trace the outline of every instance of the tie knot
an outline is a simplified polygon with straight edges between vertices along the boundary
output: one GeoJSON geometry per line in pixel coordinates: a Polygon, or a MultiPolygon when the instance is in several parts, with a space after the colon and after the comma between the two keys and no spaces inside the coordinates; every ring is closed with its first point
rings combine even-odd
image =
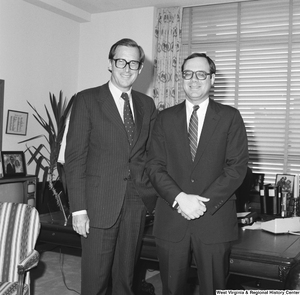
{"type": "Polygon", "coordinates": [[[125,101],[128,101],[129,99],[128,94],[125,92],[123,92],[121,96],[125,101]]]}
{"type": "Polygon", "coordinates": [[[194,113],[195,112],[199,109],[199,105],[194,105],[193,108],[194,113]]]}

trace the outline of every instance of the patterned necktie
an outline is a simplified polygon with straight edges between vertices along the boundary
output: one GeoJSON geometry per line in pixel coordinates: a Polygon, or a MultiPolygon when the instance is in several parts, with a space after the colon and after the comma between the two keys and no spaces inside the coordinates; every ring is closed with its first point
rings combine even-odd
{"type": "Polygon", "coordinates": [[[135,126],[131,109],[129,101],[129,98],[127,93],[122,93],[121,97],[124,99],[124,108],[123,113],[125,129],[126,129],[129,143],[131,145],[133,140],[134,130],[134,126],[135,126]]]}
{"type": "Polygon", "coordinates": [[[193,107],[193,111],[190,119],[189,128],[189,134],[190,148],[193,162],[195,157],[196,154],[198,142],[197,137],[198,139],[198,120],[197,111],[199,108],[198,104],[193,107]]]}

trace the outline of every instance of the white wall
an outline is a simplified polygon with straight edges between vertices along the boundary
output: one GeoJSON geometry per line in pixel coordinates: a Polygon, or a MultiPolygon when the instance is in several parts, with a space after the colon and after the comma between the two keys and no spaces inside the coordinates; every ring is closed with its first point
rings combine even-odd
{"type": "MultiPolygon", "coordinates": [[[[5,80],[5,86],[3,118],[3,150],[18,150],[22,151],[26,149],[25,144],[18,144],[18,142],[37,135],[44,134],[44,130],[36,121],[32,115],[32,111],[28,104],[27,100],[46,116],[44,109],[44,103],[50,108],[49,91],[57,96],[62,89],[65,96],[69,98],[75,93],[83,89],[103,84],[108,81],[110,74],[107,69],[108,65],[108,53],[112,44],[122,38],[132,38],[143,47],[146,55],[146,62],[143,70],[136,83],[134,88],[151,95],[153,47],[154,7],[97,14],[92,16],[92,21],[87,23],[79,23],[21,0],[0,0],[0,79],[5,80]],[[21,111],[29,113],[27,136],[5,134],[7,114],[8,109],[21,111]]],[[[46,143],[42,138],[28,143],[37,146],[42,142],[46,143]]],[[[35,164],[27,168],[27,173],[34,173],[35,164]]],[[[24,155],[29,159],[29,154],[24,155]]]]}
{"type": "Polygon", "coordinates": [[[110,77],[108,69],[108,54],[111,46],[116,42],[123,38],[130,38],[134,40],[143,47],[146,57],[146,62],[141,74],[138,78],[134,85],[134,89],[141,91],[150,95],[152,94],[151,86],[153,74],[153,39],[155,8],[149,8],[135,9],[97,14],[92,16],[92,22],[81,24],[80,41],[79,76],[78,90],[100,85],[108,81],[110,77]]]}
{"type": "MultiPolygon", "coordinates": [[[[70,98],[77,90],[79,50],[80,24],[76,22],[40,8],[26,2],[18,0],[0,0],[0,79],[5,80],[5,85],[3,121],[3,150],[25,150],[25,144],[17,144],[20,141],[43,133],[43,128],[39,126],[33,116],[27,100],[45,115],[44,104],[50,107],[49,92],[53,93],[57,96],[62,89],[65,97],[70,98]],[[5,134],[7,114],[8,109],[29,112],[27,136],[5,134]]],[[[38,146],[42,139],[28,143],[38,146]]],[[[29,167],[28,173],[33,173],[35,167],[29,167]]],[[[29,159],[28,153],[25,158],[29,159]]]]}

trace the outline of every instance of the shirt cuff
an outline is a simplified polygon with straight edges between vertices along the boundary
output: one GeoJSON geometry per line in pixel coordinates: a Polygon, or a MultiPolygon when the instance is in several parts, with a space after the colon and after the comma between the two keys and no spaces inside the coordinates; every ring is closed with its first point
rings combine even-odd
{"type": "Polygon", "coordinates": [[[72,216],[80,215],[87,214],[87,211],[85,210],[82,210],[78,211],[72,212],[72,216]]]}
{"type": "Polygon", "coordinates": [[[179,206],[178,202],[175,200],[172,205],[172,208],[175,210],[177,210],[179,206]]]}

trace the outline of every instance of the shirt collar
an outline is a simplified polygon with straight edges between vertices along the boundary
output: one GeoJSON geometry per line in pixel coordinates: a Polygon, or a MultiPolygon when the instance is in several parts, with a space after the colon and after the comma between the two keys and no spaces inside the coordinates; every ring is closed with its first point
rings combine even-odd
{"type": "MultiPolygon", "coordinates": [[[[125,91],[122,91],[114,85],[111,81],[110,79],[109,84],[110,85],[108,85],[111,92],[114,98],[120,98],[122,93],[125,91]]],[[[128,95],[130,99],[131,97],[131,89],[133,88],[130,88],[130,90],[126,92],[128,95]]]]}
{"type": "MultiPolygon", "coordinates": [[[[206,109],[209,103],[209,98],[206,99],[202,102],[199,104],[199,106],[201,109],[206,109]]],[[[186,98],[186,107],[191,113],[193,110],[194,104],[193,104],[188,100],[186,98]]]]}

